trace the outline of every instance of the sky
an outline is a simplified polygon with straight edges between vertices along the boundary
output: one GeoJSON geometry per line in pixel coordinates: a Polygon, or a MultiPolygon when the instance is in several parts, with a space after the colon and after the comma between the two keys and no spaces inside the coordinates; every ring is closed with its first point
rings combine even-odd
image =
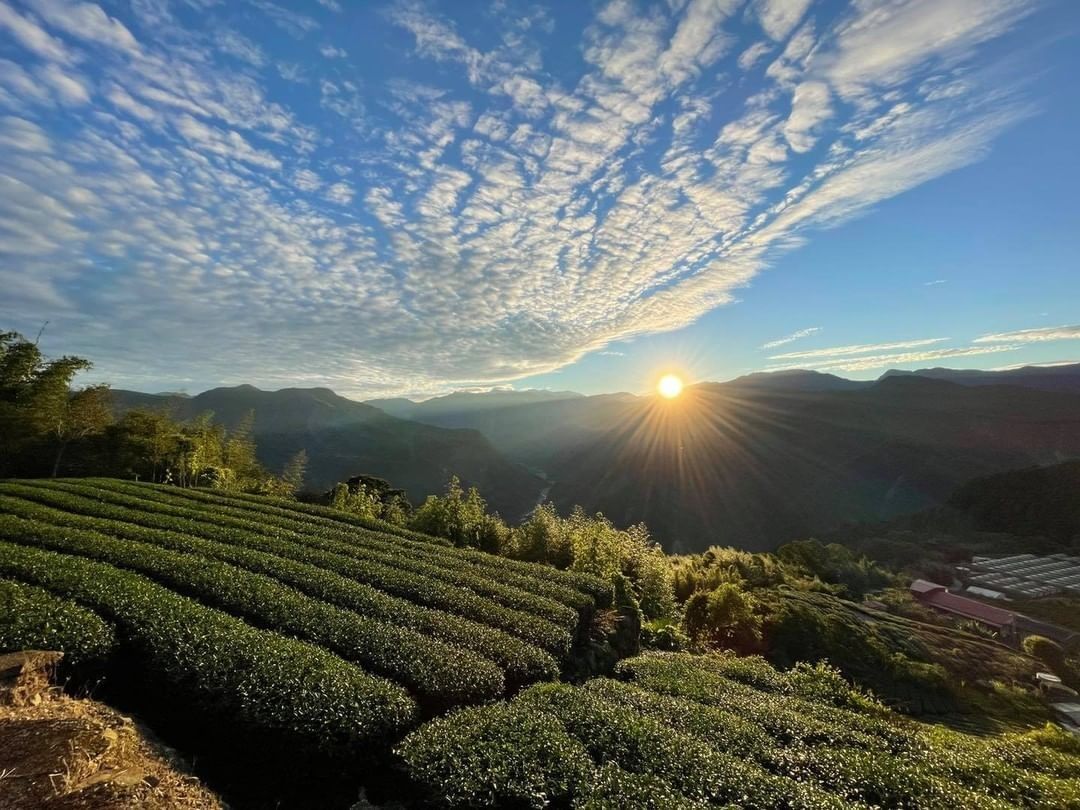
{"type": "Polygon", "coordinates": [[[65,0],[0,0],[0,328],[37,336],[46,353],[76,353],[95,361],[86,381],[109,380],[115,387],[196,392],[220,384],[329,387],[350,397],[428,396],[457,389],[508,386],[600,391],[645,390],[662,371],[716,381],[755,371],[811,368],[866,380],[890,368],[951,367],[993,368],[1080,360],[1080,161],[1076,148],[1080,119],[1080,4],[1072,0],[694,0],[585,2],[166,0],[90,3],[65,0]]]}

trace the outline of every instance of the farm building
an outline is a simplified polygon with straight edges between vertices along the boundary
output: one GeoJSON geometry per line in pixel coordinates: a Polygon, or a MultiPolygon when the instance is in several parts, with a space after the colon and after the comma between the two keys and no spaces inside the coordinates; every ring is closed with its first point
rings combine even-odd
{"type": "Polygon", "coordinates": [[[949,592],[945,586],[924,580],[918,579],[911,584],[910,589],[915,598],[922,604],[937,610],[976,621],[999,632],[1002,638],[1013,637],[1016,632],[1017,614],[1010,611],[949,592]]]}
{"type": "Polygon", "coordinates": [[[967,585],[999,592],[1014,598],[1037,598],[1065,594],[1080,596],[1080,557],[1063,554],[1044,556],[1022,554],[1002,558],[976,557],[970,563],[957,568],[958,575],[967,585]]]}

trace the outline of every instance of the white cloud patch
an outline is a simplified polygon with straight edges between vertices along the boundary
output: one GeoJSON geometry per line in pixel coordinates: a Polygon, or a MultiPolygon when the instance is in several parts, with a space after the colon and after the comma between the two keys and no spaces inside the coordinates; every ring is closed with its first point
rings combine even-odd
{"type": "MultiPolygon", "coordinates": [[[[15,325],[63,309],[73,344],[117,384],[134,385],[147,374],[285,385],[301,367],[313,382],[358,395],[425,393],[498,384],[558,368],[624,339],[680,328],[726,302],[778,256],[875,204],[982,157],[998,133],[1030,112],[999,58],[990,79],[981,44],[1010,30],[1028,10],[1019,0],[862,0],[838,12],[799,0],[697,0],[651,4],[616,0],[602,5],[579,36],[546,13],[472,16],[455,4],[394,3],[364,35],[387,43],[408,36],[409,52],[390,49],[374,73],[317,52],[342,18],[337,0],[306,8],[260,0],[216,4],[195,15],[156,1],[123,8],[62,0],[35,0],[19,7],[0,1],[0,288],[0,318],[15,325]],[[554,49],[575,48],[582,61],[561,59],[554,49]],[[144,335],[135,351],[116,336],[144,335]],[[269,24],[303,41],[286,41],[269,24]]],[[[773,355],[773,363],[811,362],[837,368],[959,351],[1006,351],[1037,338],[984,336],[978,346],[946,350],[934,339],[773,355]]],[[[813,333],[803,330],[763,346],[767,351],[813,333]]]]}
{"type": "Polygon", "coordinates": [[[983,335],[975,339],[974,343],[1029,343],[1080,339],[1080,325],[1063,326],[1025,329],[1009,332],[983,335]]]}
{"type": "Polygon", "coordinates": [[[787,37],[803,17],[810,5],[811,0],[755,0],[753,7],[759,21],[764,31],[774,40],[781,40],[787,37]]]}
{"type": "Polygon", "coordinates": [[[813,335],[821,331],[821,327],[811,327],[802,329],[780,338],[769,341],[761,345],[760,349],[767,350],[779,347],[813,335]]]}

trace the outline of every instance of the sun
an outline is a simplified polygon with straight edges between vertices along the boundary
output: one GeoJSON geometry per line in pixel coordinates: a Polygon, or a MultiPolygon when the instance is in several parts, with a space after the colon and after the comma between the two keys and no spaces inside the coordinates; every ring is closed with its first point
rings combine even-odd
{"type": "Polygon", "coordinates": [[[660,378],[657,384],[657,391],[663,397],[669,399],[673,399],[679,396],[682,392],[684,385],[683,380],[678,376],[674,374],[666,374],[660,378]]]}

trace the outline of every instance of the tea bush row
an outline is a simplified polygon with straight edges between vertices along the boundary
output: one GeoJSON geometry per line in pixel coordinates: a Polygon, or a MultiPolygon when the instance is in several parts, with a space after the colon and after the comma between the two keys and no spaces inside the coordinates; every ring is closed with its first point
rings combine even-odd
{"type": "Polygon", "coordinates": [[[312,564],[292,560],[272,553],[273,541],[265,541],[264,550],[208,540],[176,532],[147,528],[136,524],[70,512],[10,495],[0,495],[0,511],[49,525],[88,530],[120,538],[159,545],[224,561],[257,573],[269,575],[310,595],[369,617],[410,629],[477,653],[502,667],[509,685],[518,686],[534,681],[552,679],[558,675],[558,663],[550,654],[506,633],[446,612],[422,607],[312,564]]]}
{"type": "Polygon", "coordinates": [[[838,680],[835,671],[813,666],[779,673],[761,659],[733,659],[729,656],[655,653],[622,662],[617,673],[630,682],[596,678],[580,686],[542,684],[527,689],[510,702],[458,712],[425,725],[408,736],[398,750],[409,774],[440,804],[457,807],[572,805],[576,807],[696,807],[720,804],[743,807],[897,807],[934,809],[1080,808],[1080,743],[1063,731],[1053,729],[981,739],[939,727],[927,727],[893,714],[838,680]]]}
{"type": "Polygon", "coordinates": [[[77,665],[104,662],[115,642],[113,628],[92,611],[69,600],[58,597],[41,588],[7,579],[0,579],[0,653],[24,650],[58,650],[65,653],[63,664],[77,665]]]}
{"type": "Polygon", "coordinates": [[[64,527],[55,527],[9,515],[0,515],[0,537],[15,542],[88,557],[143,574],[199,600],[244,618],[260,626],[315,642],[375,673],[391,678],[411,688],[428,708],[437,709],[501,695],[504,688],[503,672],[490,661],[412,631],[377,621],[312,598],[269,578],[219,561],[143,543],[121,540],[98,533],[64,527]]]}
{"type": "Polygon", "coordinates": [[[323,550],[312,544],[268,536],[266,531],[245,531],[214,523],[211,515],[197,520],[134,509],[51,487],[30,486],[21,484],[0,484],[0,492],[6,492],[80,513],[134,523],[149,528],[174,531],[217,541],[266,549],[268,542],[272,544],[271,552],[277,555],[318,565],[383,591],[429,607],[445,610],[508,632],[525,641],[562,655],[569,649],[571,638],[569,631],[537,617],[493,603],[468,589],[455,586],[386,564],[323,550]]]}
{"type": "MultiPolygon", "coordinates": [[[[504,558],[482,552],[373,531],[369,528],[352,525],[321,515],[297,512],[285,507],[291,502],[279,500],[280,506],[250,502],[216,492],[95,479],[88,482],[80,480],[79,485],[88,484],[111,491],[134,495],[159,502],[211,504],[216,512],[267,523],[306,535],[313,534],[354,544],[378,544],[381,548],[389,545],[409,551],[413,556],[460,567],[466,564],[472,572],[479,566],[486,577],[522,590],[557,601],[578,611],[592,609],[598,596],[609,596],[610,587],[595,578],[504,558]]],[[[315,506],[332,513],[337,511],[315,506]]]]}
{"type": "Polygon", "coordinates": [[[0,576],[33,584],[86,606],[114,624],[121,647],[138,668],[141,677],[161,694],[214,723],[238,723],[275,738],[336,752],[358,751],[401,734],[416,722],[416,705],[401,686],[370,674],[318,646],[251,627],[243,621],[179,595],[142,576],[93,560],[0,541],[0,576]]]}

